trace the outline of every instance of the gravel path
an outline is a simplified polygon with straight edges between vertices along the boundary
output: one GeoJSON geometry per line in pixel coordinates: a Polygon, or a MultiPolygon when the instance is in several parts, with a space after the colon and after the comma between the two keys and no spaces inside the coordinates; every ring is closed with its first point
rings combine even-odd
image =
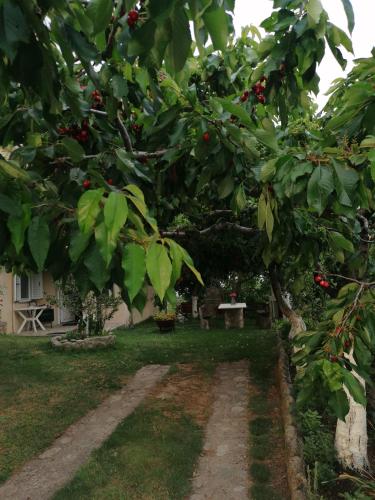
{"type": "Polygon", "coordinates": [[[95,409],[90,412],[66,430],[63,435],[56,440],[53,445],[36,458],[31,460],[16,474],[0,487],[0,500],[48,500],[62,487],[72,479],[77,469],[87,461],[92,451],[100,447],[103,442],[111,435],[119,423],[135,409],[169,370],[169,366],[161,365],[150,365],[140,369],[125,387],[105,400],[95,409]]]}
{"type": "Polygon", "coordinates": [[[216,373],[217,381],[215,388],[215,401],[213,407],[213,412],[207,424],[204,451],[199,461],[198,468],[193,479],[193,493],[189,500],[249,500],[249,465],[248,461],[249,423],[248,405],[249,401],[249,369],[247,360],[233,363],[224,363],[218,366],[216,373]]]}

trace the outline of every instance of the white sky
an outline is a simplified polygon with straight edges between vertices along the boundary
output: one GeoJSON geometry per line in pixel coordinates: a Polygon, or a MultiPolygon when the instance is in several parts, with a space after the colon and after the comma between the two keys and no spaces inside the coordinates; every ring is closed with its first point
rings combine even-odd
{"type": "MultiPolygon", "coordinates": [[[[370,57],[372,48],[375,46],[375,0],[352,0],[352,3],[355,15],[355,26],[352,37],[355,58],[366,57],[370,57]]],[[[236,0],[236,5],[234,21],[236,31],[239,35],[241,31],[241,26],[252,24],[259,26],[262,21],[272,13],[273,0],[236,0]]],[[[353,56],[343,49],[344,57],[349,60],[345,73],[341,69],[341,68],[334,58],[328,46],[327,45],[326,55],[319,68],[318,73],[321,79],[320,85],[321,91],[318,100],[320,107],[324,104],[327,98],[324,94],[329,88],[332,81],[336,78],[343,75],[351,69],[353,56]]],[[[322,0],[322,3],[329,16],[330,21],[346,31],[347,31],[347,22],[341,0],[322,0]]]]}

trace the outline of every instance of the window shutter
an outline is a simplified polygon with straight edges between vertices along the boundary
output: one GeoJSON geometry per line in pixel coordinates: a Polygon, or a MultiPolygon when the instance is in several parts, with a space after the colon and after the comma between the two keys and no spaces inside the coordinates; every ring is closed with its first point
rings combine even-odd
{"type": "Polygon", "coordinates": [[[14,275],[14,301],[16,301],[16,302],[21,300],[21,280],[20,276],[16,275],[14,275]]]}
{"type": "Polygon", "coordinates": [[[43,287],[43,274],[41,273],[37,273],[39,274],[34,274],[30,276],[30,298],[33,300],[39,299],[43,298],[44,294],[43,287]]]}

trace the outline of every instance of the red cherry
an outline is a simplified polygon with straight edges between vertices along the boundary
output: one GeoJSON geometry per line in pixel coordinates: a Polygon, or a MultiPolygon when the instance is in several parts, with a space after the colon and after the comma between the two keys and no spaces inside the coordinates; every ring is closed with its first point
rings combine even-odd
{"type": "Polygon", "coordinates": [[[240,98],[241,103],[242,102],[246,102],[248,99],[248,95],[247,97],[244,93],[240,98]]]}
{"type": "Polygon", "coordinates": [[[340,334],[342,331],[342,327],[336,327],[335,332],[336,334],[340,334]]]}
{"type": "Polygon", "coordinates": [[[111,178],[107,180],[107,182],[109,185],[113,185],[113,181],[111,178]]]}
{"type": "Polygon", "coordinates": [[[324,280],[323,280],[318,284],[322,287],[325,288],[329,288],[330,285],[328,281],[324,280]]]}
{"type": "Polygon", "coordinates": [[[266,101],[266,99],[264,95],[257,95],[257,98],[258,102],[264,105],[266,101]]]}
{"type": "Polygon", "coordinates": [[[322,276],[318,274],[318,276],[317,274],[314,278],[314,280],[316,283],[320,283],[323,279],[323,277],[322,276]]]}
{"type": "Polygon", "coordinates": [[[82,184],[84,189],[89,189],[91,185],[91,181],[89,179],[85,179],[83,182],[83,184],[82,184]]]}
{"type": "Polygon", "coordinates": [[[137,21],[139,17],[139,15],[137,11],[133,9],[134,10],[130,10],[128,14],[129,15],[127,16],[135,21],[137,21]]]}
{"type": "Polygon", "coordinates": [[[332,362],[336,362],[338,361],[338,357],[335,355],[330,355],[330,361],[332,362]]]}
{"type": "Polygon", "coordinates": [[[210,136],[209,132],[205,132],[202,137],[203,141],[205,142],[209,142],[210,140],[210,136]]]}
{"type": "Polygon", "coordinates": [[[79,133],[79,138],[78,140],[82,142],[87,142],[89,138],[89,134],[88,134],[87,130],[81,130],[80,135],[79,133]]]}
{"type": "Polygon", "coordinates": [[[345,340],[344,344],[344,348],[347,349],[351,347],[351,341],[349,340],[345,340]]]}

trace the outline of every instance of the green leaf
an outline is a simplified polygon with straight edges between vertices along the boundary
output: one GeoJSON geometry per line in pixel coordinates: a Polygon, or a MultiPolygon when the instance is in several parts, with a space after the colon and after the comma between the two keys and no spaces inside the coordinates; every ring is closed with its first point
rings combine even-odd
{"type": "Polygon", "coordinates": [[[341,233],[335,232],[330,232],[329,235],[330,239],[333,244],[334,248],[342,249],[352,253],[354,252],[354,248],[353,243],[344,237],[341,233]]]}
{"type": "Polygon", "coordinates": [[[321,215],[326,207],[329,195],[331,194],[334,188],[334,184],[332,170],[325,166],[317,166],[314,170],[309,180],[307,188],[307,200],[310,207],[321,215]]]}
{"type": "Polygon", "coordinates": [[[31,218],[31,211],[29,205],[22,205],[22,215],[10,215],[7,222],[7,226],[11,234],[11,239],[18,255],[24,244],[25,234],[26,229],[29,225],[31,218]]]}
{"type": "Polygon", "coordinates": [[[62,141],[63,146],[66,148],[68,155],[72,158],[73,162],[80,162],[83,158],[85,156],[85,152],[81,145],[75,140],[71,138],[67,137],[65,137],[62,141]]]}
{"type": "Polygon", "coordinates": [[[4,0],[3,10],[4,27],[5,35],[7,42],[11,43],[20,42],[28,42],[30,37],[30,28],[28,22],[19,6],[15,2],[8,0],[4,0]]]}
{"type": "Polygon", "coordinates": [[[113,0],[91,0],[86,9],[86,13],[91,20],[93,24],[94,28],[94,35],[106,29],[110,23],[113,9],[113,0]]]}
{"type": "Polygon", "coordinates": [[[11,177],[23,180],[30,180],[29,174],[24,170],[21,168],[17,162],[10,160],[9,161],[0,159],[0,171],[2,170],[5,174],[11,177]]]}
{"type": "Polygon", "coordinates": [[[106,268],[106,266],[97,246],[93,246],[85,257],[84,262],[85,266],[88,270],[90,279],[92,281],[99,291],[102,291],[105,285],[109,278],[109,274],[106,268]]]}
{"type": "Polygon", "coordinates": [[[117,238],[114,238],[112,234],[108,230],[104,222],[101,222],[95,229],[95,239],[98,244],[100,253],[104,261],[107,268],[108,268],[112,260],[113,254],[116,248],[117,244],[117,238]]]}
{"type": "Polygon", "coordinates": [[[231,204],[231,206],[233,210],[236,214],[239,214],[246,208],[247,204],[247,200],[243,184],[241,183],[236,189],[233,196],[231,204]]]}
{"type": "Polygon", "coordinates": [[[174,8],[170,18],[171,26],[171,38],[167,48],[166,59],[166,63],[168,67],[172,67],[173,71],[175,74],[181,71],[184,67],[186,61],[191,49],[191,42],[192,42],[189,24],[189,20],[184,9],[180,4],[176,4],[175,8],[174,8]]]}
{"type": "Polygon", "coordinates": [[[172,266],[166,247],[158,243],[154,243],[147,249],[146,262],[146,267],[148,276],[153,287],[160,300],[163,301],[166,291],[169,287],[172,273],[172,266]]]}
{"type": "Polygon", "coordinates": [[[188,268],[192,271],[196,278],[202,286],[204,286],[204,282],[203,281],[200,273],[195,267],[193,261],[191,257],[188,253],[183,247],[179,246],[179,249],[182,254],[184,263],[186,264],[188,268]]]}
{"type": "Polygon", "coordinates": [[[91,238],[91,232],[85,234],[78,231],[73,235],[70,243],[69,250],[69,255],[73,263],[76,263],[82,254],[86,249],[88,245],[91,238]]]}
{"type": "Polygon", "coordinates": [[[347,17],[348,23],[348,29],[351,34],[353,30],[355,25],[355,20],[354,11],[350,0],[341,0],[347,17]]]}
{"type": "Polygon", "coordinates": [[[338,418],[344,421],[346,416],[349,411],[349,404],[348,399],[344,390],[339,390],[332,392],[329,398],[328,404],[331,409],[338,418]]]}
{"type": "Polygon", "coordinates": [[[268,161],[261,167],[260,179],[262,182],[266,182],[270,181],[273,177],[276,171],[276,164],[278,159],[272,159],[268,161]]]}
{"type": "Polygon", "coordinates": [[[125,276],[124,281],[131,303],[138,294],[142,288],[144,282],[146,271],[146,264],[145,260],[146,254],[144,249],[140,244],[130,243],[124,246],[122,261],[122,266],[125,276]]]}
{"type": "Polygon", "coordinates": [[[341,164],[336,161],[333,161],[336,176],[335,181],[336,191],[339,197],[339,201],[342,205],[352,207],[357,194],[356,191],[357,185],[359,181],[359,176],[357,172],[352,168],[345,166],[341,164]]]}
{"type": "Polygon", "coordinates": [[[0,193],[0,210],[11,215],[20,216],[22,215],[22,207],[17,200],[15,200],[6,195],[0,193]]]}
{"type": "Polygon", "coordinates": [[[78,222],[80,228],[83,233],[88,233],[92,232],[95,223],[100,211],[100,204],[105,189],[97,189],[88,191],[82,195],[78,202],[77,212],[77,216],[78,222]]]}
{"type": "Polygon", "coordinates": [[[264,226],[266,221],[266,216],[267,204],[265,198],[263,194],[261,194],[259,199],[258,206],[258,225],[259,229],[263,229],[264,226]]]}
{"type": "Polygon", "coordinates": [[[366,406],[367,402],[364,388],[362,384],[358,380],[353,373],[343,368],[344,383],[354,400],[359,404],[366,406]]]}
{"type": "Polygon", "coordinates": [[[323,11],[323,8],[321,3],[320,0],[309,0],[307,4],[306,9],[308,16],[308,21],[310,26],[313,26],[318,24],[320,19],[320,17],[323,11]]]}
{"type": "Polygon", "coordinates": [[[31,253],[35,262],[37,266],[38,272],[42,271],[47,257],[50,244],[50,232],[49,227],[47,222],[44,218],[39,216],[35,216],[31,221],[28,230],[28,242],[31,253]]]}
{"type": "Polygon", "coordinates": [[[267,235],[270,242],[272,241],[272,236],[274,225],[274,218],[271,207],[270,203],[267,203],[266,208],[266,219],[265,217],[267,235]]]}
{"type": "Polygon", "coordinates": [[[228,175],[219,183],[218,188],[219,199],[223,199],[227,197],[233,192],[234,188],[234,180],[232,176],[228,175]]]}
{"type": "Polygon", "coordinates": [[[110,238],[115,241],[117,241],[118,236],[127,219],[128,213],[128,207],[127,202],[125,196],[121,193],[111,192],[105,203],[104,210],[104,222],[109,234],[110,238]]]}
{"type": "Polygon", "coordinates": [[[180,249],[181,248],[177,243],[170,239],[166,238],[167,243],[169,244],[170,252],[170,256],[172,260],[172,269],[171,282],[171,286],[174,286],[178,278],[180,277],[183,260],[183,254],[180,249]]]}
{"type": "Polygon", "coordinates": [[[211,7],[205,11],[203,16],[203,20],[212,40],[214,49],[217,50],[225,51],[227,43],[228,35],[228,17],[225,11],[224,7],[211,7]]]}

